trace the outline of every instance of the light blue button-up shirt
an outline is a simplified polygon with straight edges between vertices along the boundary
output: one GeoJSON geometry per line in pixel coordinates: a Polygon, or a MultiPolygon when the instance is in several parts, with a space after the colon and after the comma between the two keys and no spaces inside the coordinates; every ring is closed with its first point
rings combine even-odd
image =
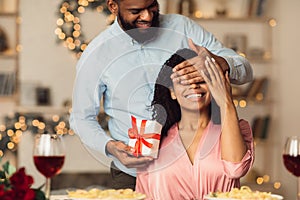
{"type": "MultiPolygon", "coordinates": [[[[223,57],[228,63],[230,67],[230,78],[233,83],[243,83],[252,80],[252,68],[245,58],[236,54],[233,50],[224,47],[215,37],[189,18],[179,15],[160,15],[160,28],[158,28],[158,36],[152,40],[142,44],[138,43],[122,30],[117,21],[94,39],[89,45],[82,55],[77,65],[77,76],[74,84],[73,99],[73,105],[70,120],[71,127],[88,148],[106,155],[105,148],[107,142],[113,139],[128,142],[127,130],[131,127],[130,114],[139,118],[150,119],[152,115],[150,107],[152,99],[155,81],[161,67],[168,58],[179,49],[184,48],[188,48],[188,38],[191,38],[197,45],[204,46],[213,53],[223,57]],[[99,124],[96,118],[99,112],[100,105],[100,101],[103,96],[104,100],[104,110],[110,117],[108,124],[110,135],[106,134],[99,124]]],[[[122,170],[132,175],[135,175],[135,170],[126,168],[115,158],[115,165],[122,170]]]]}

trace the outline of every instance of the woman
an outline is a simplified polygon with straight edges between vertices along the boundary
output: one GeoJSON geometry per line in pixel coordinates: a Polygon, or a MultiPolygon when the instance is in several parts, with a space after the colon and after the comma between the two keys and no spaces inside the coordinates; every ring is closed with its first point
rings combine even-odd
{"type": "Polygon", "coordinates": [[[251,129],[248,123],[244,120],[239,120],[237,114],[232,98],[228,72],[224,75],[219,65],[212,59],[208,57],[205,62],[206,72],[200,72],[204,81],[191,85],[183,85],[178,82],[172,82],[170,76],[174,67],[179,63],[186,62],[197,55],[194,51],[187,49],[183,49],[176,52],[163,66],[156,81],[154,97],[152,104],[154,109],[154,119],[163,124],[162,137],[159,153],[159,157],[145,169],[138,169],[136,191],[144,193],[148,196],[148,199],[159,200],[203,199],[205,194],[216,191],[228,192],[231,188],[240,186],[240,178],[246,174],[252,165],[254,157],[253,152],[253,141],[251,129]],[[220,114],[220,124],[213,122],[212,117],[214,102],[219,106],[220,114]]]}

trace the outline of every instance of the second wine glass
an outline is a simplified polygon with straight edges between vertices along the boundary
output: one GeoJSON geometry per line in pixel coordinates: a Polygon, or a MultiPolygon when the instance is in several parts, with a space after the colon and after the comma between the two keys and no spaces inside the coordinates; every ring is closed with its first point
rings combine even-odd
{"type": "Polygon", "coordinates": [[[300,200],[300,136],[291,136],[286,139],[286,141],[283,152],[283,160],[285,168],[293,175],[297,177],[298,186],[297,187],[297,200],[300,200]]]}
{"type": "Polygon", "coordinates": [[[42,175],[46,177],[45,189],[45,193],[46,199],[50,199],[50,193],[51,177],[52,177],[58,174],[61,170],[63,166],[65,158],[65,145],[62,137],[56,134],[38,134],[35,138],[35,140],[33,154],[34,163],[37,169],[42,175]]]}

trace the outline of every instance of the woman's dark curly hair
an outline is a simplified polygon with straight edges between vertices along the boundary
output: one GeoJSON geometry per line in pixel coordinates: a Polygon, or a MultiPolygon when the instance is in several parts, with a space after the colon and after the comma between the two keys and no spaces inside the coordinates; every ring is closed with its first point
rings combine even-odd
{"type": "Polygon", "coordinates": [[[173,83],[170,77],[172,73],[172,69],[177,65],[186,60],[197,56],[196,52],[190,49],[185,48],[179,50],[174,54],[165,62],[160,71],[156,80],[154,91],[154,95],[153,100],[151,105],[153,109],[153,119],[163,125],[161,136],[163,137],[167,136],[167,133],[170,128],[181,119],[181,113],[180,106],[177,101],[172,99],[169,88],[173,88],[173,83]]]}

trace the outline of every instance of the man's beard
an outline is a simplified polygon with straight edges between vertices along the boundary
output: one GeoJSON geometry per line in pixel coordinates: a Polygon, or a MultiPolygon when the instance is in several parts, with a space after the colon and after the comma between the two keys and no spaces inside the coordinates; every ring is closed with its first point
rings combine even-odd
{"type": "Polygon", "coordinates": [[[135,40],[139,43],[143,43],[147,41],[152,40],[156,35],[158,31],[157,27],[159,27],[159,12],[160,11],[152,13],[154,14],[152,21],[151,27],[145,29],[141,28],[139,28],[135,25],[136,23],[136,21],[133,22],[133,25],[125,21],[123,17],[121,15],[119,11],[118,16],[122,27],[126,32],[129,35],[135,40]]]}

